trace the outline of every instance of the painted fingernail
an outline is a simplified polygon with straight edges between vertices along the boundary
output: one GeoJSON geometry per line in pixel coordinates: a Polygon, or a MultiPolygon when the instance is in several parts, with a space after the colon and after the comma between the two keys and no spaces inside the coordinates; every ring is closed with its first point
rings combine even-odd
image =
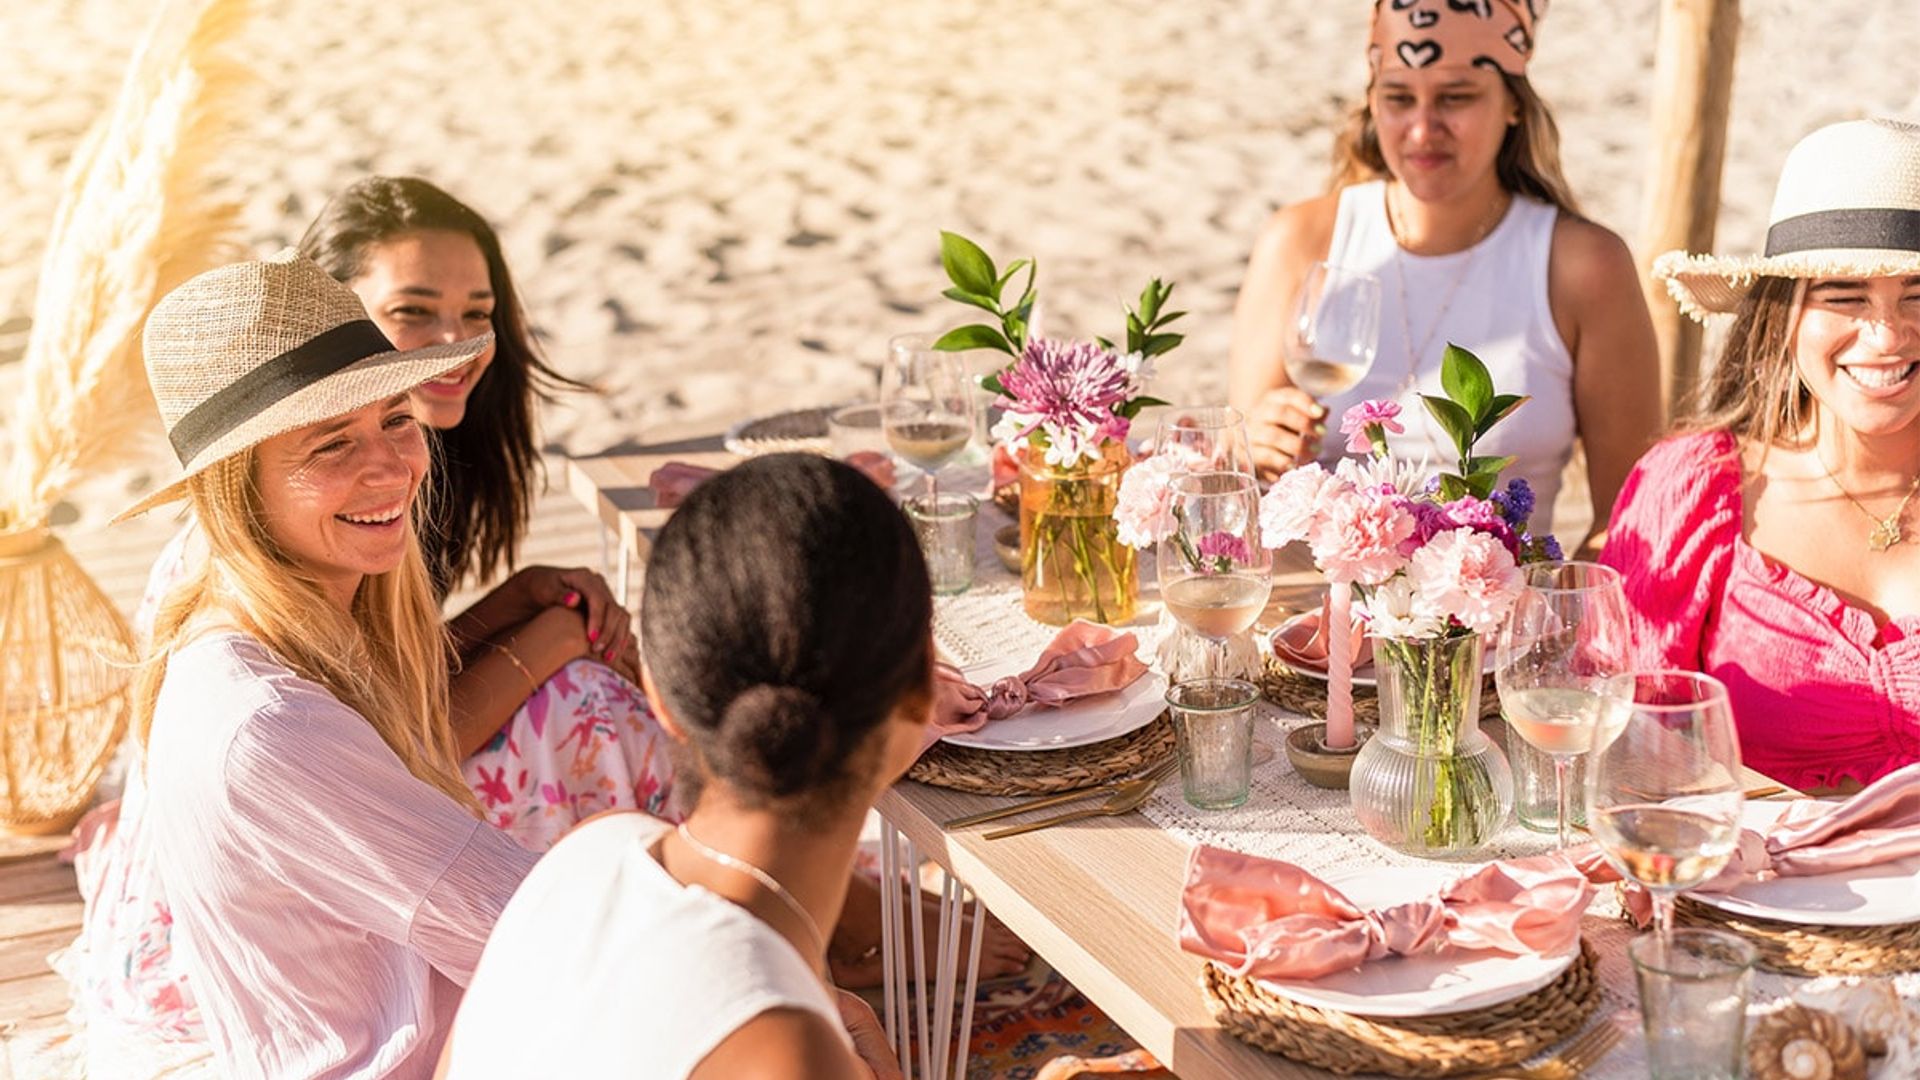
{"type": "Polygon", "coordinates": [[[570,591],[563,599],[563,605],[570,608],[576,606],[580,599],[580,594],[576,591],[570,591]]]}
{"type": "Polygon", "coordinates": [[[587,637],[590,643],[598,642],[599,632],[597,629],[592,629],[587,632],[587,637]]]}
{"type": "Polygon", "coordinates": [[[610,662],[613,658],[614,650],[610,647],[601,653],[603,659],[610,662]]]}

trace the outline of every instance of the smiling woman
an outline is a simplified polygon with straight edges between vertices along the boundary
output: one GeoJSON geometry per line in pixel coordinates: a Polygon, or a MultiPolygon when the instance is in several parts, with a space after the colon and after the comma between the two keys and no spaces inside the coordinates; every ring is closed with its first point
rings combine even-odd
{"type": "Polygon", "coordinates": [[[1645,661],[1709,672],[1729,685],[1745,763],[1800,789],[1852,788],[1920,758],[1920,457],[1920,127],[1888,121],[1858,121],[1825,127],[1800,141],[1782,169],[1764,255],[1742,257],[1664,255],[1655,264],[1683,309],[1694,315],[1734,314],[1726,345],[1681,433],[1650,450],[1624,487],[1603,558],[1623,571],[1645,661]]]}
{"type": "Polygon", "coordinates": [[[1656,347],[1632,259],[1617,235],[1581,217],[1560,167],[1556,123],[1526,75],[1544,5],[1517,0],[1468,4],[1409,0],[1376,5],[1368,49],[1371,84],[1337,141],[1332,192],[1275,212],[1256,242],[1235,310],[1230,376],[1232,402],[1247,414],[1256,462],[1263,477],[1339,451],[1323,441],[1325,418],[1367,399],[1394,399],[1415,422],[1395,451],[1410,463],[1444,458],[1445,437],[1430,423],[1417,395],[1437,394],[1445,345],[1467,347],[1486,362],[1501,388],[1530,397],[1529,405],[1482,444],[1487,455],[1517,457],[1514,472],[1530,485],[1549,517],[1576,440],[1584,446],[1594,521],[1603,523],[1629,466],[1651,440],[1659,424],[1656,347]],[[1375,276],[1382,297],[1376,360],[1360,382],[1320,401],[1292,381],[1285,364],[1303,347],[1290,325],[1302,285],[1316,261],[1375,276]]]}

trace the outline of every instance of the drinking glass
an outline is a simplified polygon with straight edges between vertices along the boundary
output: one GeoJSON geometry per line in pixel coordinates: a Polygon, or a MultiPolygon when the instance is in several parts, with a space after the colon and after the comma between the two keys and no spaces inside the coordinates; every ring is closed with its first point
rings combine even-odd
{"type": "Polygon", "coordinates": [[[1740,756],[1726,686],[1707,674],[1675,670],[1659,670],[1615,677],[1606,689],[1616,704],[1604,712],[1587,770],[1588,822],[1603,855],[1624,877],[1647,888],[1653,896],[1656,934],[1670,938],[1675,894],[1709,880],[1726,866],[1738,842],[1743,801],[1740,756]]]}
{"type": "Polygon", "coordinates": [[[1495,674],[1502,711],[1510,729],[1552,758],[1557,809],[1556,830],[1560,848],[1570,845],[1569,770],[1575,759],[1590,750],[1605,713],[1618,705],[1608,691],[1610,681],[1631,671],[1630,628],[1620,574],[1610,567],[1588,562],[1534,563],[1524,568],[1525,585],[1495,643],[1495,674]]]}
{"type": "Polygon", "coordinates": [[[1270,551],[1260,544],[1258,490],[1252,475],[1238,472],[1199,472],[1175,476],[1171,482],[1175,530],[1159,545],[1157,559],[1161,596],[1165,609],[1179,622],[1208,641],[1217,655],[1228,640],[1250,629],[1266,605],[1270,589],[1270,551]]]}
{"type": "Polygon", "coordinates": [[[1650,1075],[1655,1080],[1737,1080],[1742,1074],[1745,1015],[1758,950],[1743,938],[1722,931],[1688,928],[1674,931],[1669,939],[1647,934],[1631,941],[1628,951],[1638,984],[1650,1075]]]}
{"type": "Polygon", "coordinates": [[[1245,419],[1239,411],[1226,406],[1171,408],[1160,418],[1153,446],[1155,454],[1172,453],[1190,465],[1187,471],[1239,473],[1255,475],[1245,419]]]}
{"type": "Polygon", "coordinates": [[[888,358],[882,370],[881,389],[882,423],[889,446],[900,457],[923,470],[927,474],[929,499],[937,500],[936,472],[966,448],[974,431],[975,388],[959,354],[934,349],[932,335],[908,334],[891,339],[888,358]]]}
{"type": "Polygon", "coordinates": [[[1229,809],[1243,804],[1249,796],[1252,766],[1254,762],[1253,709],[1259,690],[1252,682],[1236,679],[1209,678],[1185,681],[1169,688],[1166,697],[1174,724],[1185,800],[1199,809],[1229,809]]]}
{"type": "Polygon", "coordinates": [[[953,595],[965,592],[972,585],[975,550],[975,525],[978,500],[968,492],[949,492],[944,494],[910,497],[901,504],[921,544],[933,593],[937,595],[953,595]]]}
{"type": "Polygon", "coordinates": [[[1342,393],[1357,385],[1371,369],[1377,355],[1381,306],[1381,287],[1377,276],[1319,261],[1310,268],[1300,290],[1293,319],[1283,343],[1283,360],[1292,382],[1319,400],[1342,393]]]}

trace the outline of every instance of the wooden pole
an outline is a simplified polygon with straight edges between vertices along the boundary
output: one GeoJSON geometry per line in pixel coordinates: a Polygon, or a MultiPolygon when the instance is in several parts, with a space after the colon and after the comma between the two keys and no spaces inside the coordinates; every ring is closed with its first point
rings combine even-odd
{"type": "Polygon", "coordinates": [[[1654,158],[1643,217],[1639,265],[1661,352],[1663,400],[1669,410],[1693,385],[1700,369],[1701,327],[1680,313],[1664,287],[1647,272],[1658,254],[1679,248],[1703,253],[1713,246],[1740,19],[1739,0],[1662,0],[1652,113],[1654,158]]]}

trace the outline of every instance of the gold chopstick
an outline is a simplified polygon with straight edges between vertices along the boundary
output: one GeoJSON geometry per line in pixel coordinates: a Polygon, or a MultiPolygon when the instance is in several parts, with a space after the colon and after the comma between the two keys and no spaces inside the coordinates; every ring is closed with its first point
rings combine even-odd
{"type": "Polygon", "coordinates": [[[1112,785],[1078,790],[1045,797],[960,817],[944,822],[941,828],[948,830],[963,828],[1012,816],[1031,810],[1043,809],[1074,801],[1106,794],[1112,785]]]}

